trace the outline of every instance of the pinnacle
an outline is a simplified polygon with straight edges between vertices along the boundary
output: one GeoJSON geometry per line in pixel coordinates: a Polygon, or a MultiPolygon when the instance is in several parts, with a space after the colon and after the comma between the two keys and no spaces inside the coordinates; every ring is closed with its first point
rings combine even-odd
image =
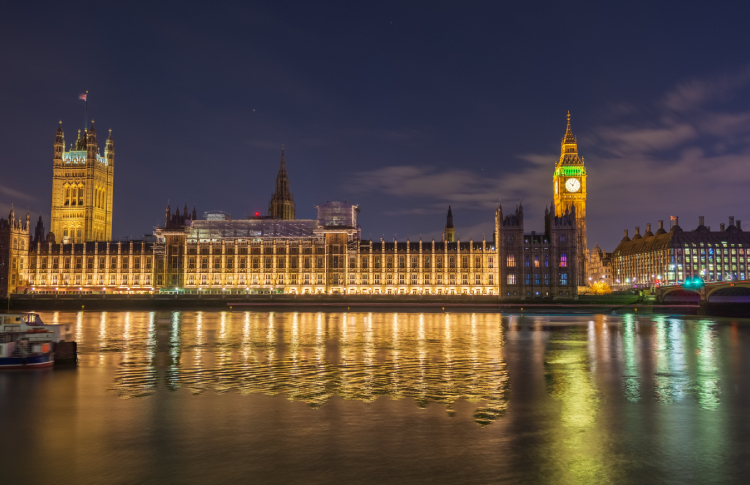
{"type": "Polygon", "coordinates": [[[576,143],[576,139],[572,132],[570,121],[571,115],[570,117],[570,113],[568,110],[567,119],[567,124],[565,136],[563,142],[567,144],[576,143]]]}

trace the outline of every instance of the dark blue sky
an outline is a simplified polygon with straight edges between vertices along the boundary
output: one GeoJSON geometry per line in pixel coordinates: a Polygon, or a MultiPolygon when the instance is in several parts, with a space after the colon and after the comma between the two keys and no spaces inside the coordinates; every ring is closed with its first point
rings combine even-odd
{"type": "Polygon", "coordinates": [[[224,210],[239,218],[268,208],[283,143],[286,147],[287,166],[299,218],[315,218],[315,205],[330,199],[359,203],[363,237],[440,237],[448,204],[452,205],[459,238],[491,236],[494,208],[499,200],[508,209],[523,199],[528,230],[542,230],[544,205],[552,199],[551,178],[568,109],[589,171],[589,242],[611,251],[622,236],[622,229],[679,215],[682,227],[693,228],[702,214],[714,228],[731,214],[750,223],[747,189],[750,182],[750,50],[749,9],[701,3],[618,2],[271,2],[228,3],[104,2],[78,4],[19,2],[4,7],[0,22],[0,210],[6,214],[11,203],[49,219],[54,132],[61,119],[69,144],[83,123],[83,103],[76,97],[89,89],[91,114],[101,135],[112,127],[116,147],[114,237],[141,236],[162,220],[166,203],[224,210]]]}

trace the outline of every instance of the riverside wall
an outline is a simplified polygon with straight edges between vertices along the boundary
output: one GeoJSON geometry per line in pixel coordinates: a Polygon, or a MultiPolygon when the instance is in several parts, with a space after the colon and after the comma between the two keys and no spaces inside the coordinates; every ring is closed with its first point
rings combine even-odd
{"type": "Polygon", "coordinates": [[[643,302],[635,295],[582,296],[578,298],[560,300],[539,298],[520,300],[508,300],[486,295],[269,295],[130,295],[106,295],[12,295],[10,300],[0,301],[0,311],[78,311],[82,310],[101,311],[175,310],[290,311],[338,311],[463,312],[550,313],[591,314],[595,313],[620,314],[628,313],[645,314],[659,313],[676,314],[701,314],[699,305],[658,305],[643,302]]]}

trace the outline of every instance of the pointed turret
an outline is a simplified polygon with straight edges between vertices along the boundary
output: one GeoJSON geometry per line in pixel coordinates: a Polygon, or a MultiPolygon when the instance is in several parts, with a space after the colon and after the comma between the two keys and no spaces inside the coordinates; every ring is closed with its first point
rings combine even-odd
{"type": "Polygon", "coordinates": [[[85,151],[87,148],[87,132],[85,129],[82,135],[80,128],[78,131],[78,137],[75,144],[74,149],[77,151],[85,151]]]}
{"type": "Polygon", "coordinates": [[[94,124],[94,120],[91,120],[91,126],[87,134],[87,162],[94,163],[96,162],[96,156],[98,151],[96,135],[96,132],[94,124]]]}
{"type": "Polygon", "coordinates": [[[43,224],[42,216],[40,215],[35,229],[33,243],[36,244],[40,242],[44,242],[45,236],[45,228],[43,224]]]}
{"type": "Polygon", "coordinates": [[[450,205],[449,205],[444,235],[445,242],[455,242],[455,231],[453,222],[452,209],[450,205]]]}
{"type": "MultiPolygon", "coordinates": [[[[105,157],[107,161],[108,166],[114,166],[114,158],[115,152],[112,134],[112,129],[109,129],[109,134],[105,146],[105,157]]],[[[93,129],[93,123],[92,126],[93,129]]]]}
{"type": "Polygon", "coordinates": [[[54,163],[62,163],[64,148],[64,133],[62,129],[62,121],[60,121],[56,134],[54,146],[54,163]]]}
{"type": "Polygon", "coordinates": [[[196,220],[197,219],[197,215],[195,205],[192,212],[192,220],[196,220]]]}
{"type": "Polygon", "coordinates": [[[276,181],[276,190],[271,199],[269,206],[269,217],[284,220],[294,220],[296,216],[295,206],[289,185],[289,181],[285,164],[285,158],[284,149],[282,146],[280,166],[276,181]]]}

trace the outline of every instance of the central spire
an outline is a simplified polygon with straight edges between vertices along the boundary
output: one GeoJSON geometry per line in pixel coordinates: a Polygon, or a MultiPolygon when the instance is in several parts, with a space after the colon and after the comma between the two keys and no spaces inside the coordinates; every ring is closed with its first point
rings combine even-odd
{"type": "Polygon", "coordinates": [[[452,210],[450,204],[449,206],[447,216],[446,224],[443,236],[443,242],[455,242],[455,232],[453,220],[452,210]]]}
{"type": "Polygon", "coordinates": [[[269,204],[269,216],[276,219],[289,220],[295,219],[295,208],[293,198],[289,186],[289,182],[288,175],[286,170],[284,148],[282,145],[280,166],[276,181],[276,189],[269,204]]]}
{"type": "Polygon", "coordinates": [[[289,188],[289,184],[288,175],[286,170],[285,163],[284,147],[282,145],[280,167],[277,177],[276,184],[276,191],[273,197],[274,199],[279,198],[282,200],[291,200],[292,197],[289,188]]]}

